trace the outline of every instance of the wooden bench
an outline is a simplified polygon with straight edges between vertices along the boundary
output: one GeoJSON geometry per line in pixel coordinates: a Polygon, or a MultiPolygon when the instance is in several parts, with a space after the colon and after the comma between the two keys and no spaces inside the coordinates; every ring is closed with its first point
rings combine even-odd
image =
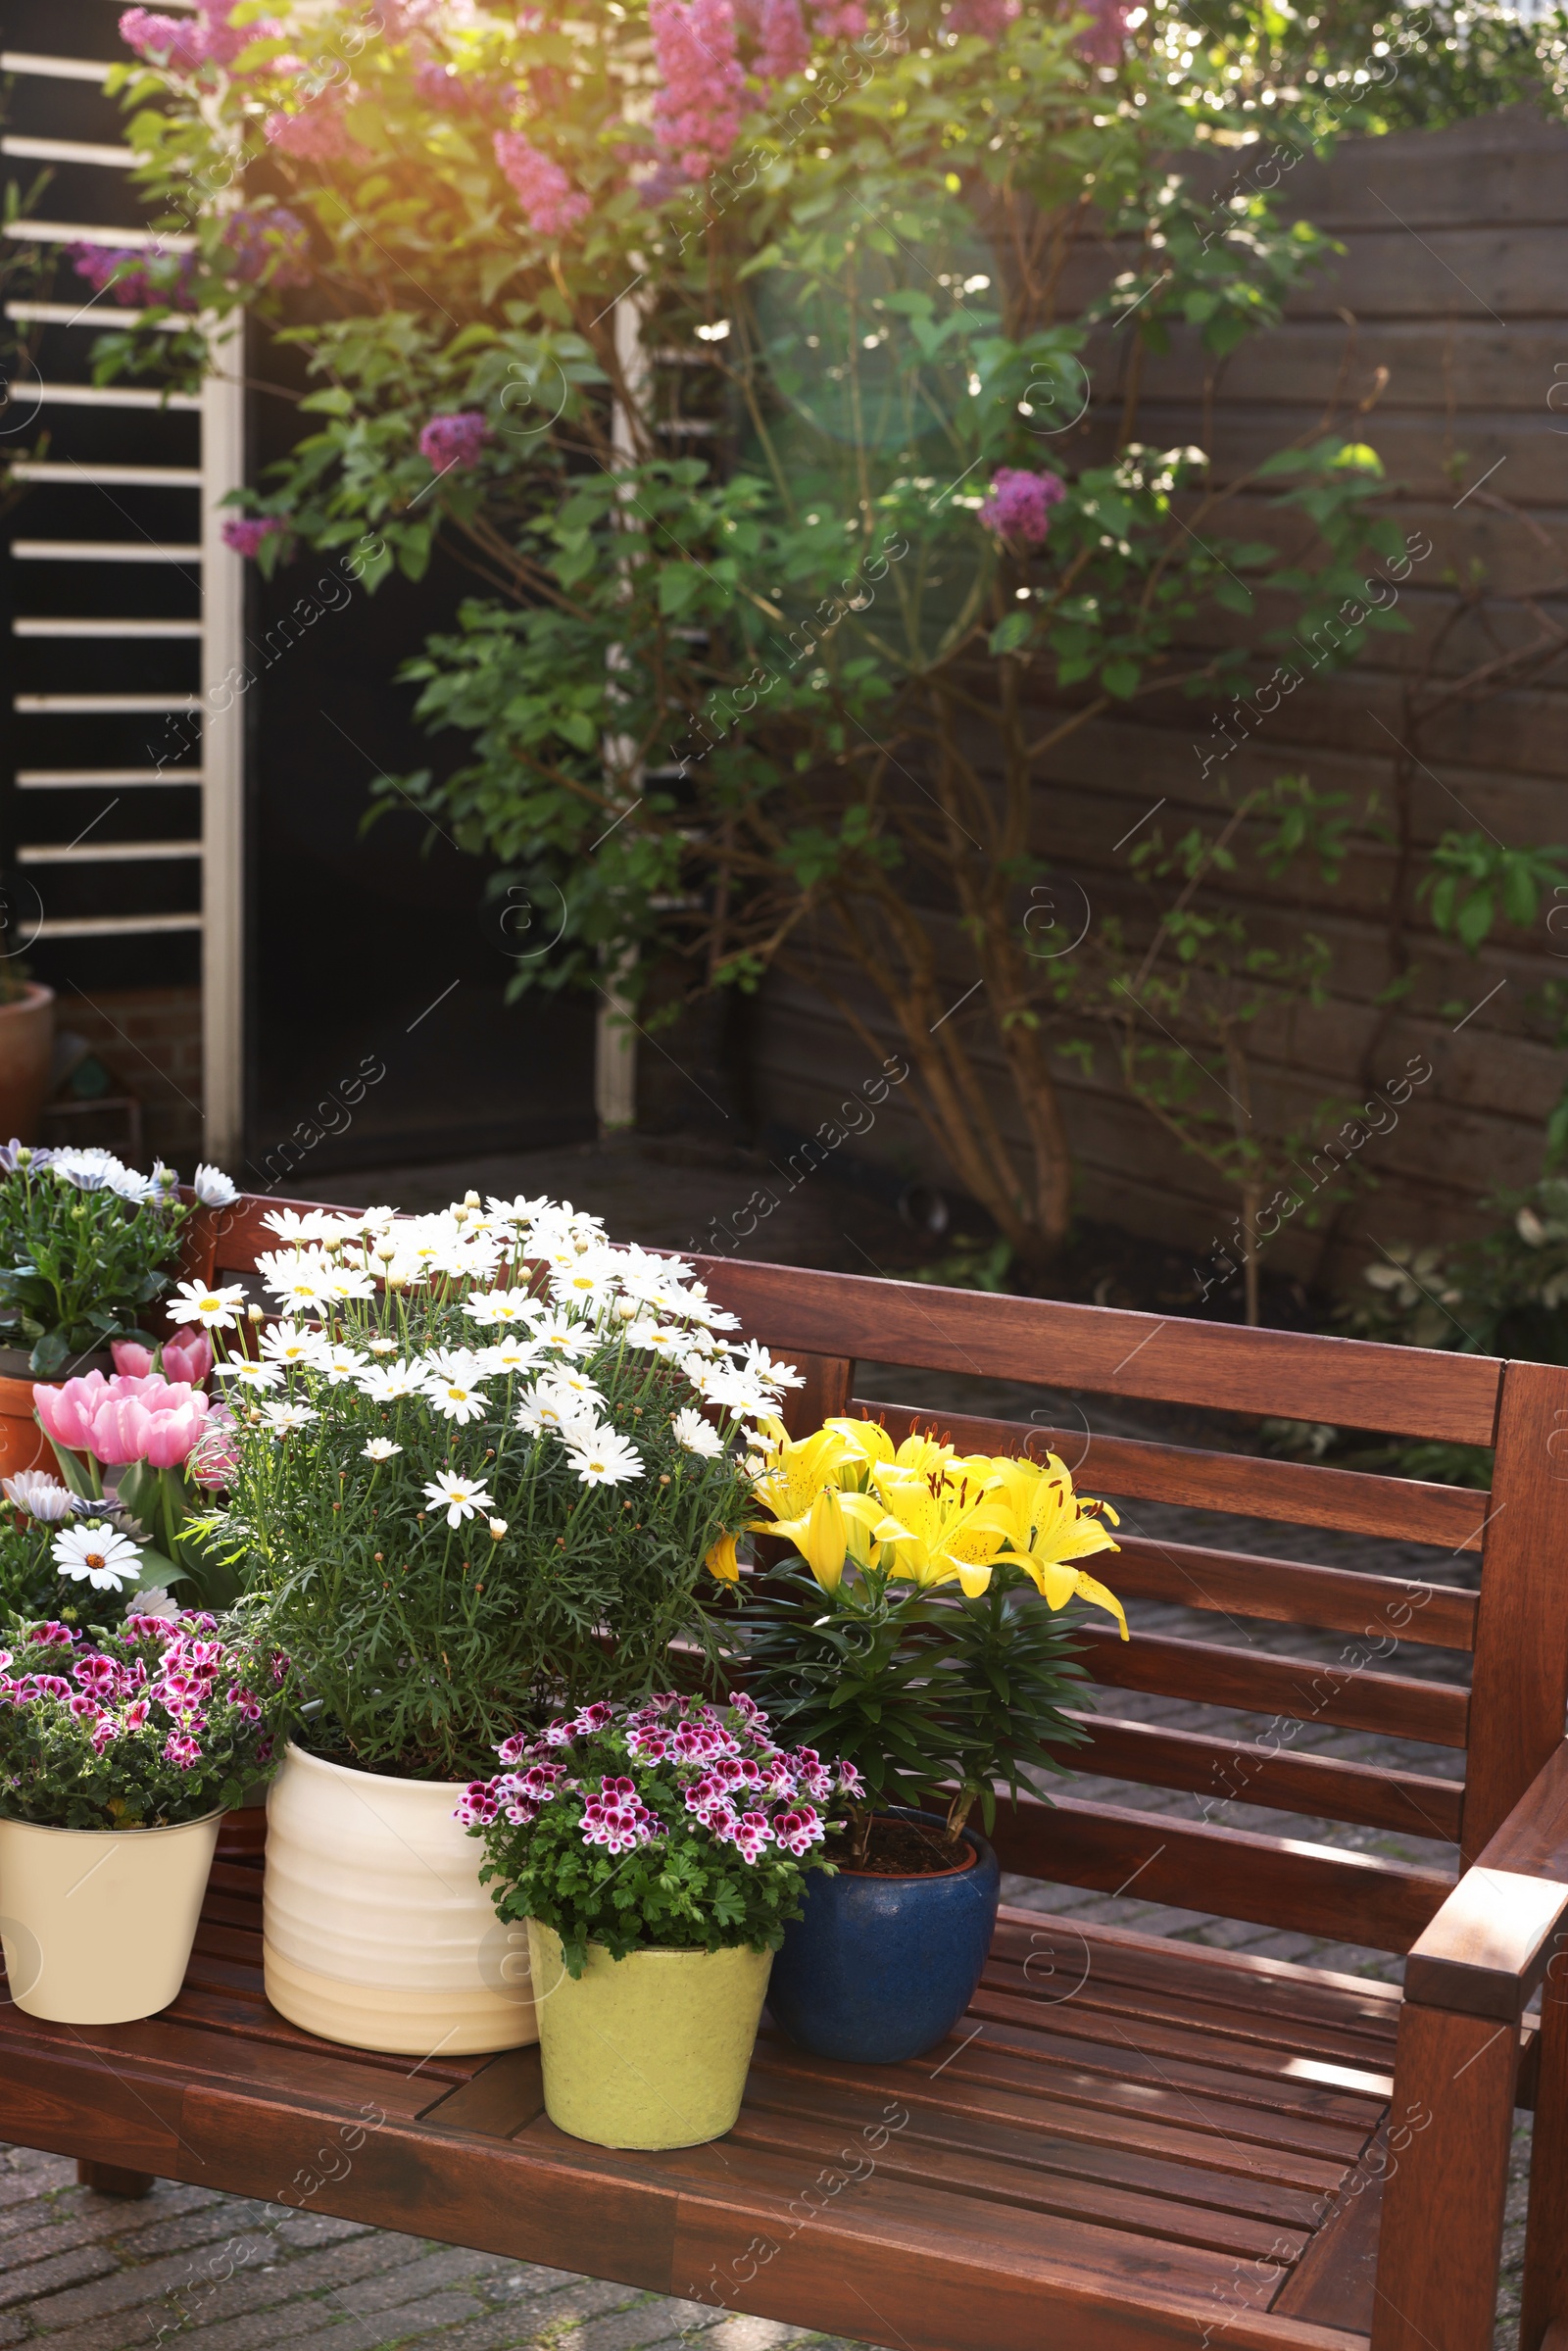
{"type": "MultiPolygon", "coordinates": [[[[698,1261],[712,1292],[808,1376],[796,1424],[851,1407],[857,1359],[1497,1447],[1492,1494],[1126,1438],[1094,1437],[1079,1480],[1128,1507],[1113,1583],[1124,1595],[1345,1637],[1337,1662],[1167,1635],[1086,1641],[1099,1683],[1285,1718],[1285,1737],[1202,1736],[1097,1713],[1082,1768],[1137,1787],[1205,1792],[1240,1783],[1250,1803],[1430,1842],[1425,1865],[1083,1799],[1002,1809],[996,1837],[1005,1868],[1037,1881],[1140,1895],[1244,1922],[1407,1954],[1404,1987],[1006,1907],[971,2015],[943,2048],[902,2067],[859,2068],[811,2059],[764,2025],[740,2124],[725,2141],[673,2154],[615,2154],[564,2138],[543,2117],[536,2051],[408,2064],[313,2041],[270,2011],[260,1988],[260,1856],[220,1857],[185,1990],[163,2016],[135,2027],[68,2030],[0,2009],[6,2134],[84,2159],[84,2177],[123,2192],[151,2174],[351,2218],[911,2351],[1142,2351],[1160,2343],[1249,2351],[1483,2351],[1491,2342],[1514,2106],[1536,2105],[1522,2351],[1568,2344],[1568,1370],[716,1260],[698,1261]],[[1423,1543],[1481,1558],[1480,1592],[1149,1539],[1133,1531],[1145,1500],[1423,1543]],[[1465,1781],[1293,1750],[1291,1724],[1330,1724],[1465,1751],[1465,1781]],[[1364,1661],[1383,1634],[1472,1658],[1469,1689],[1364,1661]]],[[[894,1432],[933,1425],[969,1446],[1039,1450],[1050,1431],[867,1400],[894,1432]]],[[[244,1270],[270,1240],[250,1200],[196,1231],[204,1272],[244,1270]]]]}

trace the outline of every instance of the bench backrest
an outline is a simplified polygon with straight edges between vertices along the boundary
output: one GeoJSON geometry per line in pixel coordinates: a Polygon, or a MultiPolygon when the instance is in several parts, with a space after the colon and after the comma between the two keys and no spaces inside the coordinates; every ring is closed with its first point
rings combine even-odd
{"type": "MultiPolygon", "coordinates": [[[[1229,1642],[1082,1627],[1085,1668],[1100,1685],[1276,1717],[1272,1733],[1211,1736],[1117,1719],[1110,1704],[1084,1718],[1091,1739],[1070,1761],[1102,1777],[1453,1844],[1472,1860],[1563,1737],[1568,1677],[1568,1368],[1237,1327],[719,1258],[695,1258],[698,1274],[754,1337],[808,1375],[789,1414],[797,1429],[838,1412],[867,1410],[899,1437],[919,1426],[967,1449],[1063,1454],[1083,1490],[1121,1504],[1151,1501],[1481,1553],[1480,1591],[1145,1538],[1123,1526],[1107,1576],[1121,1594],[1345,1636],[1329,1663],[1229,1642]],[[857,1393],[858,1360],[1497,1448],[1491,1494],[1376,1474],[892,1405],[857,1393]],[[1464,1781],[1293,1750],[1295,1726],[1317,1723],[1466,1751],[1464,1781]],[[1472,1654],[1469,1689],[1384,1668],[1396,1641],[1472,1654]]],[[[1004,1867],[1033,1877],[1141,1897],[1298,1932],[1400,1951],[1415,1939],[1453,1883],[1441,1849],[1428,1867],[1069,1796],[1000,1812],[997,1841],[1004,1867]]],[[[275,1240],[260,1220],[269,1207],[324,1205],[251,1199],[192,1221],[188,1267],[206,1277],[248,1271],[275,1240]]]]}

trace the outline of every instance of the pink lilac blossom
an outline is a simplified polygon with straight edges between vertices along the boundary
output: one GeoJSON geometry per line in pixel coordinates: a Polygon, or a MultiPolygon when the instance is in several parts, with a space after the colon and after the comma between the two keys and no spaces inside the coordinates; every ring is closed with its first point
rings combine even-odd
{"type": "Polygon", "coordinates": [[[731,0],[650,0],[649,17],[662,86],[655,97],[653,120],[658,144],[678,158],[687,178],[699,181],[726,160],[738,135],[745,105],[745,75],[737,55],[736,24],[731,0]]]}
{"type": "Polygon", "coordinates": [[[347,128],[342,96],[336,91],[327,91],[294,114],[275,112],[268,116],[264,132],[269,145],[298,161],[320,164],[338,161],[362,164],[371,161],[368,151],[354,140],[347,128]]]}
{"type": "Polygon", "coordinates": [[[270,18],[239,26],[230,23],[232,0],[201,0],[194,14],[176,19],[134,6],[120,18],[121,38],[145,59],[166,64],[172,71],[193,74],[206,63],[227,68],[254,41],[280,38],[282,27],[270,18]]]}
{"type": "Polygon", "coordinates": [[[1046,543],[1051,508],[1065,496],[1065,485],[1054,473],[1001,466],[993,477],[990,493],[979,509],[979,521],[1004,542],[1034,550],[1046,543]]]}
{"type": "Polygon", "coordinates": [[[866,11],[859,0],[827,0],[827,4],[812,6],[813,28],[818,36],[829,41],[860,39],[866,31],[868,20],[866,11]]]}
{"type": "Polygon", "coordinates": [[[494,133],[493,148],[497,164],[521,204],[529,227],[535,234],[555,241],[568,232],[592,210],[587,196],[573,189],[565,170],[539,150],[520,132],[507,130],[494,133]]]}
{"type": "Polygon", "coordinates": [[[1114,66],[1121,61],[1130,8],[1116,0],[1088,0],[1094,22],[1080,37],[1077,45],[1080,53],[1088,62],[1104,67],[1114,66]]]}
{"type": "Polygon", "coordinates": [[[992,42],[1000,40],[1020,12],[1020,0],[955,0],[949,15],[949,29],[956,35],[975,35],[992,42]]]}
{"type": "Polygon", "coordinates": [[[257,517],[233,517],[222,524],[221,535],[224,544],[246,559],[254,559],[269,539],[281,533],[286,525],[276,516],[257,517]]]}
{"type": "Polygon", "coordinates": [[[439,474],[455,469],[469,470],[477,465],[482,449],[491,436],[485,417],[478,412],[460,412],[433,416],[421,430],[418,442],[419,452],[439,474]]]}
{"type": "Polygon", "coordinates": [[[766,81],[782,80],[803,71],[809,59],[809,39],[802,14],[800,0],[761,0],[759,49],[752,69],[758,77],[766,81]]]}
{"type": "Polygon", "coordinates": [[[194,254],[170,255],[157,247],[142,249],[77,244],[67,248],[76,272],[99,294],[108,293],[117,306],[153,307],[190,311],[198,307],[190,287],[196,266],[194,254]]]}
{"type": "Polygon", "coordinates": [[[312,282],[309,261],[309,232],[301,219],[287,207],[276,205],[261,210],[241,210],[229,218],[223,228],[223,240],[232,257],[232,274],[243,283],[258,283],[265,275],[273,286],[283,288],[304,286],[312,282]]]}

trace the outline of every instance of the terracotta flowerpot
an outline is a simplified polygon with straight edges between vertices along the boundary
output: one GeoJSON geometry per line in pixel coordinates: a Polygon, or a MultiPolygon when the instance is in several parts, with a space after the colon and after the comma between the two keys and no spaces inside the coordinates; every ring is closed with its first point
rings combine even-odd
{"type": "Polygon", "coordinates": [[[24,998],[0,1005],[0,1143],[16,1138],[25,1142],[36,1142],[41,1111],[48,1092],[55,1029],[55,994],[42,984],[28,983],[24,998]]]}
{"type": "Polygon", "coordinates": [[[55,1457],[41,1427],[34,1418],[31,1379],[0,1376],[0,1477],[10,1478],[19,1472],[38,1468],[56,1470],[55,1457]]]}

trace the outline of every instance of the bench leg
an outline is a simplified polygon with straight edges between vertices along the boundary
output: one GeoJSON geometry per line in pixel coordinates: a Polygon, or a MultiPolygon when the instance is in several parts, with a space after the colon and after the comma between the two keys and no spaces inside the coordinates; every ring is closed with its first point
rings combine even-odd
{"type": "Polygon", "coordinates": [[[1540,2065],[1532,2153],[1519,2342],[1521,2351],[1541,2351],[1550,2329],[1562,2335],[1568,2351],[1568,1948],[1559,1943],[1543,1985],[1540,2065]]]}
{"type": "Polygon", "coordinates": [[[1492,2351],[1520,2037],[1517,2026],[1406,2001],[1400,2016],[1390,2122],[1390,2164],[1385,2185],[1370,2351],[1492,2351]]]}
{"type": "Polygon", "coordinates": [[[101,2193],[131,2199],[145,2197],[155,2185],[156,2176],[88,2159],[77,2159],[77,2183],[101,2193]]]}

